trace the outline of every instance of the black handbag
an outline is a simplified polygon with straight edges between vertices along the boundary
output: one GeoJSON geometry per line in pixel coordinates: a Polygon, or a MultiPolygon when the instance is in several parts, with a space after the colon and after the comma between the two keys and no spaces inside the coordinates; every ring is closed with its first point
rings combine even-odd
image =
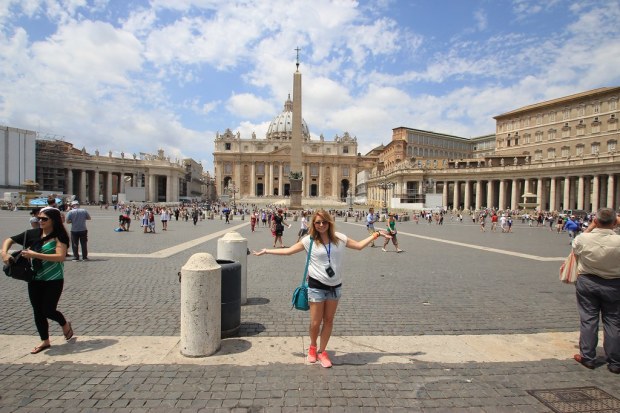
{"type": "MultiPolygon", "coordinates": [[[[4,273],[9,277],[28,282],[33,281],[36,275],[36,271],[34,268],[31,260],[22,256],[22,250],[12,253],[9,259],[9,263],[4,265],[3,268],[4,273]]],[[[26,243],[26,231],[24,234],[24,246],[26,243]]]]}

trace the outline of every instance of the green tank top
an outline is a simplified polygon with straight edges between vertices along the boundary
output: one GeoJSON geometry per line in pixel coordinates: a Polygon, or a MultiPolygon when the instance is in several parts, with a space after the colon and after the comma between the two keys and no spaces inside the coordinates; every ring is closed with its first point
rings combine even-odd
{"type": "MultiPolygon", "coordinates": [[[[64,262],[58,262],[46,261],[42,260],[42,266],[37,272],[35,280],[40,281],[45,281],[60,280],[64,278],[64,262]]],[[[56,240],[52,240],[42,245],[41,253],[46,254],[51,254],[55,253],[57,241],[56,240]]]]}

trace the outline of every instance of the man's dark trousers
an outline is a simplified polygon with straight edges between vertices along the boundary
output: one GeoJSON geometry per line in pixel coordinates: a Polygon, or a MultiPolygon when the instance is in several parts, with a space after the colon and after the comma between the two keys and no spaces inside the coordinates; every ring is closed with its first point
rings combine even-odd
{"type": "Polygon", "coordinates": [[[78,243],[81,247],[82,253],[82,259],[87,259],[88,255],[87,242],[87,235],[88,231],[87,230],[83,231],[71,231],[71,237],[72,249],[75,260],[79,258],[78,243]]]}

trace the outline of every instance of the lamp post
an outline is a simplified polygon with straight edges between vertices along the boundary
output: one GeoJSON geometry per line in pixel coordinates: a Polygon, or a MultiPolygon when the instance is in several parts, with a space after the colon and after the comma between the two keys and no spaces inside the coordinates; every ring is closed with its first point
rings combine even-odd
{"type": "Polygon", "coordinates": [[[384,191],[384,206],[382,212],[382,213],[387,214],[388,210],[387,197],[387,192],[395,186],[395,184],[384,179],[383,181],[378,184],[378,187],[384,191]]]}

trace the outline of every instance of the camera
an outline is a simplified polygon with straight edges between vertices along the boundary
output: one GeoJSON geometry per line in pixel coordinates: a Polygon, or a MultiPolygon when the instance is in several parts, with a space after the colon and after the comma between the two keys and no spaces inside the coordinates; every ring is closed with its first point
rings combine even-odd
{"type": "Polygon", "coordinates": [[[330,278],[334,276],[335,274],[335,273],[331,266],[327,266],[329,267],[326,267],[326,272],[327,274],[330,278]]]}

